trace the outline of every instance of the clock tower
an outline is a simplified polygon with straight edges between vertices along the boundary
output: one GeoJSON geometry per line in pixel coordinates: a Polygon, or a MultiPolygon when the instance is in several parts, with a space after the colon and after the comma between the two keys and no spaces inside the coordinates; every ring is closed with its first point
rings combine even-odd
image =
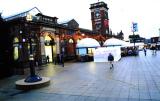
{"type": "Polygon", "coordinates": [[[102,2],[96,2],[98,3],[91,4],[90,8],[91,12],[92,27],[92,30],[96,31],[101,34],[109,34],[109,25],[108,10],[110,8],[108,8],[106,3],[102,2]]]}

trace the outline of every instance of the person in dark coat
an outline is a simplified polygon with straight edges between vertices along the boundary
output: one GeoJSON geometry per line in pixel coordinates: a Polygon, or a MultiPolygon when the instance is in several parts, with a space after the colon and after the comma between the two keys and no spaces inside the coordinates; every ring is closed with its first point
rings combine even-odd
{"type": "Polygon", "coordinates": [[[109,52],[108,59],[108,60],[110,64],[110,68],[111,70],[114,66],[113,67],[114,56],[110,53],[109,52]]]}
{"type": "Polygon", "coordinates": [[[144,53],[146,57],[147,52],[146,48],[145,47],[143,48],[144,52],[144,53]]]}
{"type": "Polygon", "coordinates": [[[47,54],[46,60],[47,58],[47,63],[49,63],[49,56],[47,54]]]}

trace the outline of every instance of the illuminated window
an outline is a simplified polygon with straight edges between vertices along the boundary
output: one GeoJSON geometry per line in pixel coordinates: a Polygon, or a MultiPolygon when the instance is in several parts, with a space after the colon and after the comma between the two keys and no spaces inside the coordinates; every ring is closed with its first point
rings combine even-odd
{"type": "Polygon", "coordinates": [[[14,60],[17,60],[19,57],[18,45],[19,46],[18,44],[19,42],[18,38],[14,38],[13,44],[14,43],[13,45],[14,49],[14,60]]]}
{"type": "Polygon", "coordinates": [[[95,50],[95,48],[88,48],[88,54],[93,54],[95,50]]]}
{"type": "Polygon", "coordinates": [[[18,51],[18,47],[14,47],[14,60],[17,60],[19,57],[18,51]]]}
{"type": "Polygon", "coordinates": [[[18,38],[14,38],[14,43],[18,43],[19,42],[18,38]]]}
{"type": "Polygon", "coordinates": [[[79,51],[79,55],[83,55],[87,54],[86,48],[80,48],[79,51]]]}
{"type": "Polygon", "coordinates": [[[74,39],[69,39],[69,43],[74,43],[73,40],[74,39]]]}
{"type": "Polygon", "coordinates": [[[28,21],[32,21],[32,19],[33,19],[31,14],[29,12],[26,17],[27,22],[28,21]]]}
{"type": "Polygon", "coordinates": [[[45,36],[45,40],[50,40],[52,39],[48,36],[45,36]]]}

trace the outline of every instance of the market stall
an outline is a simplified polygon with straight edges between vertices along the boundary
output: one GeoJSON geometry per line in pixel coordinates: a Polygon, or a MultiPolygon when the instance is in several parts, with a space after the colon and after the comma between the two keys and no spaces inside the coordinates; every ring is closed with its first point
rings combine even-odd
{"type": "Polygon", "coordinates": [[[77,43],[76,48],[76,52],[78,62],[79,61],[84,61],[82,62],[89,61],[93,61],[93,56],[94,52],[97,47],[100,47],[100,45],[98,41],[94,39],[90,38],[85,38],[81,40],[77,43]]]}

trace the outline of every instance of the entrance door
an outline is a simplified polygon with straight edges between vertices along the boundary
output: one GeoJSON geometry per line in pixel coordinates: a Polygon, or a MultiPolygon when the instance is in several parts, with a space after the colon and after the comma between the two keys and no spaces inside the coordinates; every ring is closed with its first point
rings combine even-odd
{"type": "Polygon", "coordinates": [[[49,62],[53,62],[55,55],[56,52],[54,51],[56,50],[54,44],[52,43],[53,41],[49,36],[45,36],[45,52],[46,58],[48,55],[49,59],[49,62]]]}
{"type": "Polygon", "coordinates": [[[52,62],[52,55],[51,46],[46,46],[45,44],[45,47],[46,57],[49,56],[49,62],[52,62]]]}
{"type": "Polygon", "coordinates": [[[70,59],[74,59],[75,57],[75,50],[74,43],[73,39],[69,39],[68,41],[67,52],[67,57],[70,59]]]}

